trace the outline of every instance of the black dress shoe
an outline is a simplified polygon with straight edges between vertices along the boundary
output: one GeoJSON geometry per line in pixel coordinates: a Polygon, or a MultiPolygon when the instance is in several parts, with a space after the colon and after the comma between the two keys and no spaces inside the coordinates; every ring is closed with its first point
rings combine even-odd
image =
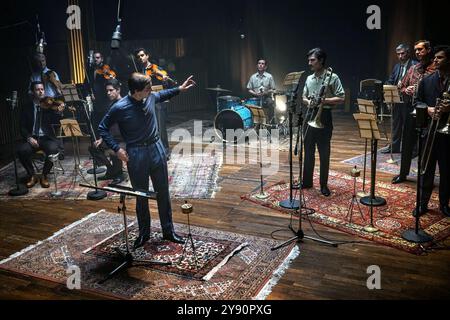
{"type": "Polygon", "coordinates": [[[443,205],[445,206],[440,206],[440,210],[442,214],[443,213],[445,216],[450,217],[450,207],[447,205],[443,205]]]}
{"type": "Polygon", "coordinates": [[[399,176],[395,176],[392,181],[392,184],[399,184],[404,182],[408,180],[406,178],[405,176],[397,175],[399,176]]]}
{"type": "Polygon", "coordinates": [[[389,154],[391,152],[391,148],[389,147],[387,148],[386,148],[382,150],[381,151],[382,154],[389,154]]]}
{"type": "Polygon", "coordinates": [[[332,194],[331,193],[328,187],[326,186],[322,187],[321,186],[321,191],[322,195],[326,196],[324,197],[328,197],[332,194]]]}
{"type": "Polygon", "coordinates": [[[114,177],[113,176],[111,183],[109,183],[109,186],[113,186],[119,184],[125,180],[125,178],[123,174],[123,173],[118,175],[114,177]]]}
{"type": "Polygon", "coordinates": [[[313,186],[312,185],[304,184],[302,182],[301,187],[301,189],[311,189],[313,186]]]}
{"type": "Polygon", "coordinates": [[[133,248],[135,250],[143,246],[150,238],[150,236],[148,235],[144,236],[140,236],[135,240],[133,248]]]}
{"type": "Polygon", "coordinates": [[[164,235],[163,238],[165,240],[180,244],[184,244],[185,242],[186,241],[175,233],[173,233],[169,235],[164,235]]]}
{"type": "MultiPolygon", "coordinates": [[[[419,217],[423,216],[424,215],[429,211],[427,207],[420,206],[419,209],[419,217]]],[[[417,217],[417,208],[415,208],[412,213],[413,217],[417,217]]]]}

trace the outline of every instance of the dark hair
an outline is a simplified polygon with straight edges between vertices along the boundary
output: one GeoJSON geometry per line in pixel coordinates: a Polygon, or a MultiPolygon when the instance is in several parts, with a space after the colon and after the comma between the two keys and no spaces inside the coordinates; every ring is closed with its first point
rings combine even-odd
{"type": "Polygon", "coordinates": [[[260,61],[264,61],[266,66],[268,65],[268,61],[264,58],[259,58],[257,61],[257,65],[259,62],[260,61]]]}
{"type": "Polygon", "coordinates": [[[150,58],[150,53],[144,48],[139,48],[135,50],[135,56],[137,56],[139,52],[143,51],[146,56],[147,54],[150,58]]]}
{"type": "Polygon", "coordinates": [[[417,45],[422,43],[424,44],[426,49],[432,49],[431,42],[427,40],[419,40],[415,42],[415,46],[417,46],[417,45]]]}
{"type": "Polygon", "coordinates": [[[313,55],[321,62],[322,66],[325,66],[327,58],[327,54],[320,48],[315,48],[311,50],[310,50],[307,55],[308,58],[313,55]]]}
{"type": "Polygon", "coordinates": [[[138,91],[143,91],[147,86],[152,84],[152,81],[150,77],[142,74],[137,73],[133,73],[129,79],[128,81],[128,85],[130,93],[133,94],[138,91]]]}
{"type": "Polygon", "coordinates": [[[450,60],[450,46],[446,45],[439,45],[434,48],[434,53],[438,53],[438,52],[442,51],[444,52],[447,59],[448,60],[450,60]]]}
{"type": "Polygon", "coordinates": [[[105,85],[105,89],[107,86],[111,86],[116,90],[120,90],[121,88],[121,84],[119,80],[115,79],[111,79],[107,80],[107,81],[105,85]]]}
{"type": "Polygon", "coordinates": [[[396,48],[396,52],[402,50],[404,50],[409,53],[410,51],[410,46],[406,44],[402,43],[403,44],[399,44],[396,48]]]}
{"type": "Polygon", "coordinates": [[[35,88],[37,85],[43,85],[45,87],[43,82],[41,81],[35,81],[31,83],[30,88],[33,92],[35,88]]]}
{"type": "Polygon", "coordinates": [[[102,53],[99,51],[94,51],[93,55],[100,54],[101,57],[103,58],[104,57],[102,53]]]}

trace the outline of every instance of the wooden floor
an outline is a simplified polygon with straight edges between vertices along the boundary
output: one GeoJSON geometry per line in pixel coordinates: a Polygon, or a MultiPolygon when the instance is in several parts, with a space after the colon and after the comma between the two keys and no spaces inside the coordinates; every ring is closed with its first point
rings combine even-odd
{"type": "MultiPolygon", "coordinates": [[[[384,246],[372,243],[363,243],[343,245],[333,248],[308,240],[299,244],[301,253],[274,288],[268,299],[434,299],[450,298],[450,252],[446,250],[435,251],[425,256],[417,256],[384,246]],[[381,269],[381,290],[368,290],[366,286],[367,268],[372,265],[378,265],[381,269]]],[[[191,224],[206,227],[269,238],[274,230],[288,227],[288,217],[241,200],[240,196],[258,188],[259,178],[257,166],[223,165],[220,176],[220,190],[214,199],[193,201],[195,212],[191,219],[191,224]]],[[[55,232],[93,212],[103,209],[115,212],[118,203],[103,201],[99,202],[81,201],[19,201],[0,202],[0,260],[26,247],[50,236],[55,232]]],[[[21,275],[0,271],[0,299],[92,299],[103,298],[89,293],[70,291],[61,285],[21,275]]],[[[352,168],[339,162],[362,153],[364,149],[351,116],[335,114],[335,126],[332,147],[332,170],[347,172],[352,168]]],[[[324,238],[361,241],[361,239],[318,225],[313,226],[324,238]]],[[[280,153],[281,172],[267,179],[269,184],[288,178],[287,153],[280,153]]],[[[174,217],[175,222],[185,223],[185,217],[180,214],[179,210],[182,200],[173,201],[174,217]]],[[[315,235],[308,224],[304,224],[304,232],[309,235],[315,235]]],[[[379,179],[386,181],[391,179],[392,175],[378,174],[379,179]]],[[[279,234],[288,238],[291,233],[279,234]]],[[[155,210],[152,210],[152,217],[156,219],[155,210]]]]}

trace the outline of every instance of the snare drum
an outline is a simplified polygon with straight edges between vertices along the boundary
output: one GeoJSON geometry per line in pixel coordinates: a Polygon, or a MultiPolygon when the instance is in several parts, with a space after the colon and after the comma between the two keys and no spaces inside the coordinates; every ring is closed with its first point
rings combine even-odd
{"type": "MultiPolygon", "coordinates": [[[[254,123],[252,113],[248,108],[244,106],[239,105],[229,109],[223,110],[217,114],[214,125],[216,133],[219,137],[225,141],[227,130],[237,130],[241,129],[244,132],[254,127],[254,123]]],[[[238,139],[241,137],[237,137],[238,139]]]]}

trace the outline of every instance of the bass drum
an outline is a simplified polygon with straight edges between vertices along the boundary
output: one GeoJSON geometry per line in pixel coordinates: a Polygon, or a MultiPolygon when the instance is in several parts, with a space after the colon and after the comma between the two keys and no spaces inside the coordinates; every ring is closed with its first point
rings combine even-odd
{"type": "Polygon", "coordinates": [[[254,123],[252,113],[247,107],[243,106],[237,106],[230,109],[224,110],[220,112],[216,115],[214,123],[215,131],[218,137],[224,141],[227,142],[226,138],[227,130],[243,130],[240,134],[235,134],[236,140],[240,140],[246,131],[254,127],[254,123]]]}

